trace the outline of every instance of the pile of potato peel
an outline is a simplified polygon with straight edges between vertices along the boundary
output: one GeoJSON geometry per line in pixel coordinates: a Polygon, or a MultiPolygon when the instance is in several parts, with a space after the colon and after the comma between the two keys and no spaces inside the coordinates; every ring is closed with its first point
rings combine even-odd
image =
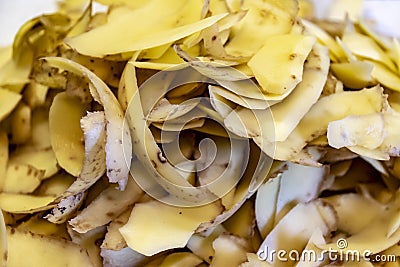
{"type": "Polygon", "coordinates": [[[312,2],[307,0],[139,0],[97,0],[107,8],[107,12],[94,12],[91,1],[65,1],[58,2],[58,11],[31,19],[20,28],[11,47],[0,48],[0,234],[0,262],[5,266],[259,266],[400,266],[400,242],[400,45],[397,39],[377,34],[373,24],[362,17],[360,9],[362,1],[346,5],[343,0],[335,2],[329,19],[316,19],[312,2]],[[267,251],[314,252],[315,259],[301,257],[280,259],[267,251]],[[369,252],[369,257],[355,260],[333,258],[325,252],[331,250],[344,254],[369,252]]]}

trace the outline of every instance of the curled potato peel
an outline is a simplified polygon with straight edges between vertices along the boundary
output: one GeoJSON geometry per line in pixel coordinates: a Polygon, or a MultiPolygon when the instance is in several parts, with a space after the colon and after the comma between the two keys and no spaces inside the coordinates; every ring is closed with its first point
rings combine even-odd
{"type": "Polygon", "coordinates": [[[358,18],[360,2],[337,1],[329,17],[339,21],[322,20],[314,16],[310,1],[241,0],[192,0],[98,1],[106,5],[107,12],[96,12],[87,1],[61,2],[59,12],[34,18],[21,28],[11,49],[0,49],[0,106],[0,205],[5,224],[1,235],[11,240],[11,266],[18,263],[15,256],[22,248],[38,266],[62,264],[71,259],[74,266],[223,266],[313,266],[337,264],[327,258],[313,262],[305,260],[282,262],[261,257],[263,248],[312,251],[319,255],[344,237],[349,244],[348,251],[370,249],[376,254],[398,254],[399,230],[398,201],[399,113],[399,46],[397,41],[377,34],[367,21],[358,18]],[[50,249],[54,255],[46,256],[40,247],[50,249]],[[351,17],[343,17],[347,8],[351,17]],[[29,245],[38,247],[28,252],[29,245]]]}
{"type": "Polygon", "coordinates": [[[44,60],[52,66],[61,68],[81,75],[89,79],[90,83],[89,85],[90,91],[95,100],[102,104],[104,107],[104,111],[107,122],[106,131],[106,151],[110,151],[106,155],[107,174],[111,182],[118,182],[121,189],[125,188],[127,182],[130,162],[129,161],[132,152],[131,149],[130,135],[128,130],[124,128],[124,116],[120,105],[115,97],[105,83],[90,71],[84,67],[70,60],[59,58],[45,58],[44,60]],[[123,146],[127,146],[124,150],[123,146]]]}

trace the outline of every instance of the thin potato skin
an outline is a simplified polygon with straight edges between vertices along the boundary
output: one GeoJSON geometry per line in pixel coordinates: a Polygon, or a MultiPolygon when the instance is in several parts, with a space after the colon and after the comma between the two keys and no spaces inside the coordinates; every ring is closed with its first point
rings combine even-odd
{"type": "Polygon", "coordinates": [[[83,135],[79,122],[86,112],[86,107],[79,102],[78,98],[70,97],[64,92],[56,95],[49,110],[49,123],[51,143],[54,152],[55,152],[58,163],[62,168],[74,176],[78,176],[82,168],[84,156],[84,147],[82,143],[83,135]]]}
{"type": "Polygon", "coordinates": [[[359,253],[370,251],[375,255],[399,255],[400,227],[399,159],[400,155],[400,46],[398,40],[379,34],[362,16],[362,1],[334,1],[326,18],[317,18],[312,1],[301,0],[140,0],[96,1],[105,5],[106,11],[94,11],[94,2],[81,0],[61,0],[57,12],[32,18],[20,28],[11,47],[0,49],[0,250],[0,266],[105,266],[109,267],[166,266],[333,266],[339,263],[321,255],[345,241],[346,245],[340,252],[359,253]],[[301,259],[282,261],[264,253],[271,250],[315,253],[317,260],[301,259]]]}

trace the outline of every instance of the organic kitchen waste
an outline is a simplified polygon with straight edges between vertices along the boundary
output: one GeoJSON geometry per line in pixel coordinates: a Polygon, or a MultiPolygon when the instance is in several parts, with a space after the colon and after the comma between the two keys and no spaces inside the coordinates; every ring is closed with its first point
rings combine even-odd
{"type": "Polygon", "coordinates": [[[66,0],[58,2],[58,12],[39,16],[28,21],[18,30],[12,46],[0,48],[0,245],[2,266],[14,267],[29,266],[101,266],[128,267],[141,266],[224,267],[299,266],[400,266],[400,45],[398,39],[378,33],[373,22],[362,16],[362,1],[335,1],[328,19],[318,18],[311,0],[114,0],[66,0]],[[106,7],[106,12],[95,12],[92,5],[100,3],[106,7]]]}

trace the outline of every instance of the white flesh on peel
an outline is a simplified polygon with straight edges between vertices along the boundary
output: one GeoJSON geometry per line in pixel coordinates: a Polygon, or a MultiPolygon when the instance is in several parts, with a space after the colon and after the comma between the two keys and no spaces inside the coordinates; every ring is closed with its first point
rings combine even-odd
{"type": "Polygon", "coordinates": [[[63,195],[77,194],[86,190],[96,182],[105,172],[106,168],[105,164],[106,160],[105,147],[106,140],[105,125],[106,124],[104,112],[92,112],[94,113],[89,113],[81,119],[81,127],[84,133],[85,145],[85,155],[82,170],[76,180],[67,190],[63,195]]]}
{"type": "Polygon", "coordinates": [[[7,266],[8,254],[8,248],[7,235],[7,231],[5,221],[3,214],[3,213],[0,209],[0,254],[2,258],[1,259],[3,260],[0,260],[0,266],[5,267],[7,266]]]}
{"type": "Polygon", "coordinates": [[[63,69],[85,77],[90,81],[89,86],[90,92],[95,100],[104,106],[104,112],[106,120],[106,144],[105,148],[106,152],[106,159],[107,175],[110,182],[114,183],[118,182],[119,186],[122,191],[125,187],[127,182],[130,164],[132,150],[132,146],[129,132],[124,125],[124,114],[115,96],[105,83],[89,70],[79,64],[64,58],[48,57],[43,59],[52,66],[54,67],[63,69]]]}
{"type": "Polygon", "coordinates": [[[237,117],[240,118],[248,132],[250,137],[259,136],[265,140],[265,142],[284,141],[296,127],[304,116],[317,101],[321,93],[327,78],[329,66],[329,58],[326,49],[319,45],[315,45],[313,49],[308,57],[304,67],[303,79],[294,89],[292,93],[281,102],[271,106],[269,110],[253,110],[241,109],[232,111],[232,114],[227,116],[224,121],[226,126],[238,135],[240,133],[235,130],[237,123],[237,117]]]}
{"type": "Polygon", "coordinates": [[[57,206],[52,209],[49,214],[47,214],[44,218],[53,223],[64,223],[69,217],[73,215],[82,204],[85,196],[84,192],[83,192],[72,195],[62,198],[57,205],[57,206]]]}
{"type": "Polygon", "coordinates": [[[6,193],[2,192],[4,193],[0,193],[0,208],[5,211],[13,213],[31,213],[51,208],[50,204],[55,200],[55,196],[37,196],[25,194],[20,194],[6,193]]]}
{"type": "Polygon", "coordinates": [[[192,253],[188,252],[178,252],[167,255],[159,267],[178,267],[182,266],[189,267],[195,267],[202,263],[202,260],[197,256],[192,253]]]}
{"type": "Polygon", "coordinates": [[[325,238],[322,232],[318,227],[313,233],[308,242],[301,255],[299,251],[300,257],[299,261],[297,262],[295,266],[298,267],[317,267],[327,263],[328,262],[327,257],[326,255],[323,255],[324,251],[317,247],[315,244],[324,244],[326,243],[325,238]],[[315,259],[313,255],[317,255],[315,259]],[[305,255],[304,258],[302,255],[305,255]]]}
{"type": "Polygon", "coordinates": [[[269,179],[265,184],[261,185],[256,194],[255,209],[256,218],[257,226],[260,232],[260,234],[264,239],[268,233],[272,230],[274,223],[275,215],[276,211],[277,199],[279,194],[281,179],[281,175],[273,179],[269,179]]]}
{"type": "Polygon", "coordinates": [[[7,233],[8,237],[8,257],[7,266],[12,267],[28,266],[37,267],[45,265],[50,265],[55,267],[70,266],[82,267],[93,266],[86,251],[79,246],[69,241],[62,239],[57,239],[41,235],[24,232],[13,229],[8,229],[7,233]]]}
{"type": "Polygon", "coordinates": [[[388,160],[392,156],[396,157],[400,155],[400,143],[397,139],[398,128],[397,123],[400,117],[400,113],[393,110],[389,110],[387,111],[365,115],[353,116],[349,116],[341,120],[331,122],[328,126],[328,137],[329,145],[336,148],[346,147],[357,154],[379,160],[388,160]]]}
{"type": "Polygon", "coordinates": [[[22,97],[21,95],[15,92],[2,88],[0,88],[0,121],[1,121],[11,113],[13,109],[17,106],[22,97]]]}

